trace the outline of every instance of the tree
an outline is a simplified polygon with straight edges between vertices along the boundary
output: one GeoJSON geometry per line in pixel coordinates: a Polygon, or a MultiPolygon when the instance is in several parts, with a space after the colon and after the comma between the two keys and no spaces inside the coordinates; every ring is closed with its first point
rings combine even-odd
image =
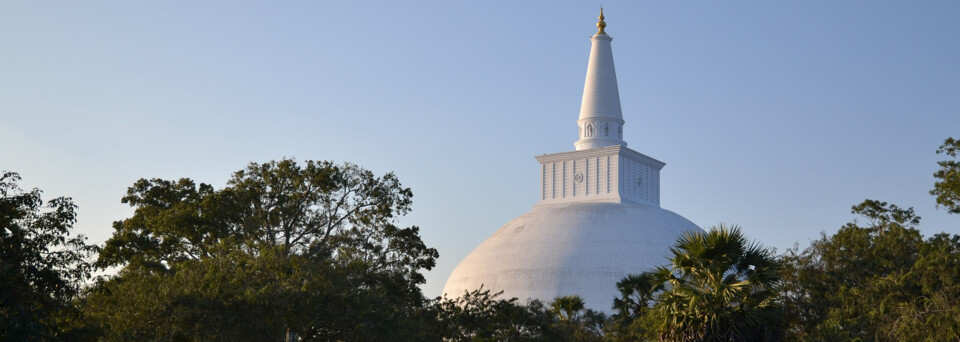
{"type": "Polygon", "coordinates": [[[579,318],[582,312],[585,308],[585,304],[581,296],[575,295],[570,296],[560,296],[555,298],[551,305],[551,312],[555,314],[560,321],[573,321],[579,318]]]}
{"type": "Polygon", "coordinates": [[[611,319],[610,324],[605,332],[606,336],[615,341],[641,341],[658,339],[655,313],[652,309],[656,300],[656,296],[665,289],[664,279],[654,272],[646,272],[641,274],[630,274],[617,283],[617,287],[620,293],[620,297],[614,299],[613,308],[616,312],[611,319]]]}
{"type": "Polygon", "coordinates": [[[920,246],[916,260],[908,272],[899,278],[899,283],[905,285],[900,289],[892,290],[905,292],[896,294],[907,297],[900,303],[889,306],[889,314],[893,317],[882,330],[889,338],[897,340],[930,340],[943,341],[960,339],[960,300],[960,235],[951,235],[942,232],[924,241],[920,246]]]}
{"type": "Polygon", "coordinates": [[[405,215],[410,209],[412,193],[409,188],[403,188],[391,172],[380,178],[352,164],[336,165],[331,162],[307,161],[303,167],[289,159],[261,164],[251,163],[246,169],[236,172],[228,182],[228,187],[218,191],[208,184],[196,184],[186,177],[176,182],[158,179],[136,181],[122,201],[137,209],[133,217],[114,223],[115,235],[107,242],[99,261],[101,266],[127,265],[163,269],[179,261],[211,256],[208,249],[226,238],[241,242],[249,251],[264,246],[280,246],[282,254],[297,253],[307,255],[368,257],[340,247],[370,242],[370,248],[386,248],[381,241],[374,242],[378,232],[397,215],[405,215]]]}
{"type": "Polygon", "coordinates": [[[437,298],[431,308],[436,316],[437,330],[430,340],[457,341],[556,341],[559,335],[553,331],[554,317],[548,309],[538,300],[531,301],[526,304],[519,303],[517,298],[498,299],[502,292],[492,293],[483,287],[454,298],[437,298]]]}
{"type": "Polygon", "coordinates": [[[402,186],[391,172],[379,178],[355,165],[308,161],[302,164],[288,159],[260,164],[254,163],[235,173],[222,190],[184,178],[177,181],[139,179],[121,200],[136,208],[132,217],[114,223],[114,236],[107,241],[97,263],[102,267],[122,267],[118,275],[94,288],[84,303],[86,312],[108,339],[143,338],[198,340],[280,339],[286,336],[306,340],[399,340],[416,335],[413,322],[426,302],[418,286],[425,281],[420,270],[433,268],[438,253],[421,242],[418,227],[401,228],[394,225],[395,218],[410,211],[412,192],[402,186]]]}
{"type": "Polygon", "coordinates": [[[578,341],[600,341],[603,334],[604,326],[606,322],[606,316],[602,313],[585,308],[585,303],[581,296],[575,295],[556,297],[550,305],[550,312],[554,314],[556,319],[555,327],[558,331],[558,335],[563,336],[563,340],[578,341]]]}
{"type": "Polygon", "coordinates": [[[784,280],[784,300],[788,338],[798,340],[956,340],[960,335],[960,312],[955,303],[960,302],[960,235],[937,234],[926,241],[917,229],[920,219],[911,208],[904,209],[882,201],[866,200],[852,208],[852,212],[868,219],[865,226],[855,221],[844,225],[835,235],[822,237],[801,253],[794,249],[782,257],[787,270],[784,280]]]}
{"type": "Polygon", "coordinates": [[[934,189],[930,191],[930,194],[936,196],[937,205],[945,208],[951,213],[956,214],[960,214],[960,155],[960,141],[951,137],[946,139],[942,145],[936,150],[937,154],[944,154],[954,159],[950,160],[945,160],[937,162],[940,168],[933,176],[939,180],[934,185],[934,189]]]}
{"type": "Polygon", "coordinates": [[[34,340],[75,339],[80,331],[72,301],[76,298],[84,282],[90,279],[92,266],[88,260],[99,250],[95,245],[86,245],[84,235],[71,236],[71,229],[76,220],[76,206],[69,197],[53,198],[44,207],[40,190],[35,188],[25,192],[16,184],[21,179],[18,173],[4,171],[0,177],[0,340],[34,340]]]}
{"type": "Polygon", "coordinates": [[[812,242],[811,246],[801,253],[791,249],[783,258],[787,269],[784,283],[786,311],[790,325],[789,334],[797,338],[841,339],[877,336],[880,316],[878,291],[915,262],[918,247],[923,238],[915,228],[919,221],[912,208],[904,209],[882,201],[866,200],[852,207],[852,213],[865,217],[870,225],[863,227],[856,221],[844,225],[835,235],[812,242]]]}
{"type": "Polygon", "coordinates": [[[660,339],[670,341],[757,341],[777,338],[780,310],[777,298],[782,266],[773,256],[771,251],[748,241],[737,226],[728,227],[722,224],[711,228],[708,232],[690,232],[681,236],[673,247],[669,265],[660,267],[644,277],[654,277],[664,282],[663,291],[657,296],[654,304],[660,339]]]}

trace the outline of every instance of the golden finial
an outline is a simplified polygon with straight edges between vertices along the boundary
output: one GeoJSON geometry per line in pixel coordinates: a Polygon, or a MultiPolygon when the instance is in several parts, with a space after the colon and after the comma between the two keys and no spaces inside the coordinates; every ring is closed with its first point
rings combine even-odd
{"type": "Polygon", "coordinates": [[[604,20],[603,9],[602,7],[601,7],[597,25],[598,29],[598,34],[605,34],[605,30],[606,24],[604,20]]]}

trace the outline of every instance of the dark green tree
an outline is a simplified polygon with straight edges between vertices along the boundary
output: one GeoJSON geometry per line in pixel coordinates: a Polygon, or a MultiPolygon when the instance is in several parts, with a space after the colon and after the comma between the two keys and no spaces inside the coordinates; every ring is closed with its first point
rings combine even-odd
{"type": "Polygon", "coordinates": [[[851,208],[852,212],[866,218],[870,225],[862,226],[857,221],[846,224],[835,235],[815,241],[802,254],[792,249],[783,257],[787,268],[784,282],[786,311],[791,324],[789,333],[791,337],[823,339],[877,338],[882,314],[879,310],[879,298],[874,297],[880,289],[876,286],[888,282],[904,272],[914,263],[922,237],[915,228],[919,221],[912,208],[906,209],[880,201],[867,200],[851,208]]]}
{"type": "Polygon", "coordinates": [[[914,341],[926,340],[943,341],[960,339],[960,300],[960,235],[952,235],[941,233],[927,239],[919,248],[917,259],[908,272],[898,280],[907,289],[895,289],[894,291],[905,291],[909,296],[903,301],[892,306],[886,303],[893,317],[887,321],[883,331],[891,340],[914,341]]]}
{"type": "Polygon", "coordinates": [[[925,240],[916,228],[920,221],[911,208],[905,209],[885,202],[867,200],[853,207],[852,212],[866,218],[865,226],[856,221],[847,224],[832,236],[823,236],[802,252],[793,249],[782,257],[787,269],[784,279],[784,300],[788,339],[828,341],[855,339],[876,341],[955,340],[960,336],[960,312],[955,303],[960,302],[960,236],[940,234],[925,240]]]}
{"type": "Polygon", "coordinates": [[[90,279],[92,269],[91,260],[98,248],[85,242],[86,238],[81,235],[71,236],[71,229],[76,220],[76,206],[69,197],[54,198],[44,205],[39,188],[24,192],[17,184],[21,177],[16,173],[4,171],[0,177],[0,340],[11,341],[76,340],[82,331],[73,302],[79,293],[84,282],[90,279]]]}
{"type": "Polygon", "coordinates": [[[550,304],[550,312],[554,314],[556,319],[554,327],[558,335],[564,338],[555,340],[580,341],[601,341],[604,329],[607,319],[603,313],[586,308],[584,300],[578,295],[556,297],[550,304]]]}
{"type": "Polygon", "coordinates": [[[652,272],[621,282],[625,296],[617,301],[622,315],[632,313],[636,315],[645,311],[643,301],[661,288],[655,283],[662,283],[662,292],[656,295],[653,314],[660,341],[753,341],[774,340],[779,338],[780,307],[777,300],[782,266],[774,257],[771,251],[754,242],[749,242],[737,226],[727,227],[722,224],[704,232],[689,232],[680,237],[671,251],[670,263],[652,272]],[[628,285],[631,281],[638,284],[628,285]]]}
{"type": "MultiPolygon", "coordinates": [[[[941,233],[925,240],[917,228],[921,220],[911,208],[904,209],[892,204],[868,199],[852,208],[852,212],[866,219],[865,225],[855,221],[844,225],[835,235],[824,235],[801,252],[795,247],[782,257],[787,269],[783,284],[783,298],[788,339],[829,341],[854,339],[880,341],[958,340],[960,336],[960,308],[956,305],[960,300],[960,236],[941,233]]],[[[937,204],[952,213],[960,213],[960,162],[957,158],[960,142],[948,137],[936,152],[952,158],[938,162],[940,168],[934,175],[937,179],[931,194],[937,197],[937,204]]]]}
{"type": "Polygon", "coordinates": [[[410,211],[412,192],[402,186],[392,173],[379,177],[354,165],[307,161],[301,164],[288,159],[260,164],[254,163],[235,173],[222,190],[184,178],[176,182],[159,179],[137,181],[122,200],[135,208],[133,217],[114,223],[115,233],[106,243],[98,261],[101,267],[122,267],[118,275],[94,288],[84,302],[87,316],[101,328],[104,338],[119,340],[131,338],[193,340],[281,339],[285,337],[306,340],[391,340],[418,339],[417,321],[426,302],[418,286],[424,282],[421,270],[433,268],[438,252],[422,243],[417,227],[401,228],[394,225],[395,218],[410,211]]]}
{"type": "Polygon", "coordinates": [[[657,296],[665,289],[664,279],[654,272],[647,272],[640,274],[630,274],[617,283],[617,287],[620,293],[620,297],[614,299],[613,308],[616,312],[611,318],[604,335],[608,340],[617,341],[650,341],[658,339],[656,312],[652,310],[657,296]]]}
{"type": "Polygon", "coordinates": [[[551,304],[551,312],[557,316],[559,320],[566,321],[572,321],[577,320],[585,309],[585,303],[581,297],[577,295],[573,295],[569,296],[564,296],[556,297],[551,304]]]}
{"type": "Polygon", "coordinates": [[[454,298],[437,298],[431,308],[436,316],[437,327],[431,340],[456,341],[557,341],[561,336],[554,330],[555,319],[552,313],[540,301],[534,300],[525,304],[519,303],[517,298],[498,299],[502,292],[492,293],[488,290],[481,288],[454,298]]]}
{"type": "Polygon", "coordinates": [[[930,191],[930,194],[936,196],[937,205],[947,209],[951,213],[960,214],[960,155],[960,141],[951,137],[946,139],[942,145],[936,150],[937,154],[943,154],[953,159],[944,160],[937,163],[941,168],[934,173],[934,177],[938,179],[934,185],[934,189],[930,191]]]}
{"type": "Polygon", "coordinates": [[[451,341],[602,341],[607,319],[603,313],[585,308],[583,299],[578,296],[563,296],[555,298],[547,307],[540,300],[532,300],[523,305],[516,298],[498,299],[502,292],[494,293],[481,288],[464,294],[456,298],[437,298],[429,308],[430,313],[436,317],[435,329],[426,329],[431,332],[422,340],[451,341]]]}

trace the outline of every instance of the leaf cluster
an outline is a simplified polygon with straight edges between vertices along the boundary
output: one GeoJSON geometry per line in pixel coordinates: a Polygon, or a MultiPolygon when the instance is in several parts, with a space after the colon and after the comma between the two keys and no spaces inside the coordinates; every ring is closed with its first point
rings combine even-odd
{"type": "Polygon", "coordinates": [[[253,163],[235,173],[222,190],[184,178],[179,180],[141,179],[129,188],[122,200],[136,209],[131,217],[114,223],[114,236],[107,241],[98,261],[99,267],[121,267],[117,275],[95,286],[84,299],[84,310],[105,339],[218,340],[273,340],[289,337],[305,340],[382,340],[390,336],[416,336],[425,301],[418,286],[424,282],[422,270],[434,267],[437,251],[424,245],[417,227],[396,227],[395,218],[410,211],[412,192],[402,186],[392,173],[379,177],[355,165],[308,161],[301,163],[286,159],[259,164],[253,163]]]}
{"type": "Polygon", "coordinates": [[[934,176],[937,180],[934,185],[934,189],[930,190],[930,194],[936,196],[937,205],[945,208],[951,213],[960,214],[960,155],[960,141],[951,137],[946,139],[936,152],[952,158],[946,160],[938,161],[940,169],[935,172],[934,176]]]}
{"type": "Polygon", "coordinates": [[[853,213],[863,216],[870,224],[863,226],[856,222],[848,223],[832,236],[823,236],[802,252],[794,248],[782,257],[787,268],[784,281],[784,301],[788,338],[826,341],[856,338],[879,341],[910,340],[954,340],[960,337],[960,311],[955,304],[960,301],[960,235],[938,234],[925,240],[916,228],[920,221],[911,208],[905,209],[885,202],[867,200],[852,209],[853,213]]]}
{"type": "Polygon", "coordinates": [[[770,250],[747,240],[738,227],[720,224],[706,232],[689,232],[680,237],[671,249],[670,263],[653,271],[627,277],[617,284],[622,296],[614,300],[614,307],[618,312],[614,318],[619,328],[614,333],[621,340],[649,340],[657,338],[663,341],[758,341],[779,339],[780,306],[778,300],[782,266],[770,250]]]}
{"type": "Polygon", "coordinates": [[[86,238],[81,235],[71,236],[70,230],[76,221],[76,206],[69,197],[57,197],[43,204],[39,188],[25,191],[18,186],[19,174],[5,171],[0,176],[0,285],[0,340],[47,340],[67,338],[80,333],[77,320],[78,315],[72,302],[78,295],[85,281],[90,280],[92,269],[90,259],[98,250],[98,246],[85,244],[86,238]]]}
{"type": "Polygon", "coordinates": [[[548,306],[537,300],[531,300],[524,304],[520,303],[517,298],[498,299],[502,292],[493,293],[482,288],[467,292],[456,298],[436,298],[429,309],[435,316],[436,328],[428,340],[457,341],[601,341],[608,321],[604,314],[585,308],[583,299],[578,296],[563,296],[555,298],[548,306]]]}

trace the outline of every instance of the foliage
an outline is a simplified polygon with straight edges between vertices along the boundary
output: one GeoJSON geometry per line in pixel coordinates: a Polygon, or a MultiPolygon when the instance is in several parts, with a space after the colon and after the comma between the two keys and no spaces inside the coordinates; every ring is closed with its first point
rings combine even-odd
{"type": "Polygon", "coordinates": [[[660,268],[657,272],[666,279],[666,289],[658,299],[655,309],[659,311],[664,319],[661,323],[661,338],[668,340],[697,341],[763,340],[776,332],[771,329],[777,322],[779,308],[776,302],[781,266],[773,257],[772,252],[756,243],[748,242],[738,226],[727,227],[722,224],[704,232],[694,232],[683,235],[671,249],[670,268],[660,268]]]}
{"type": "Polygon", "coordinates": [[[552,341],[548,337],[553,316],[540,301],[531,301],[525,305],[518,303],[517,298],[505,299],[497,299],[503,292],[492,293],[482,288],[468,292],[456,298],[437,298],[431,306],[436,315],[437,329],[434,336],[437,340],[454,341],[552,341]]]}
{"type": "Polygon", "coordinates": [[[626,278],[618,284],[623,296],[615,301],[622,323],[641,324],[624,330],[626,334],[638,337],[649,336],[650,331],[638,331],[649,320],[655,322],[660,339],[667,341],[757,341],[777,338],[780,309],[777,301],[781,267],[771,252],[758,244],[748,242],[738,227],[727,227],[722,224],[704,232],[690,232],[681,236],[673,247],[669,265],[641,275],[626,278]],[[653,312],[649,317],[645,315],[651,303],[653,312]],[[623,320],[623,317],[632,317],[634,321],[623,320]]]}
{"type": "Polygon", "coordinates": [[[607,316],[600,312],[585,308],[584,300],[578,295],[556,297],[550,305],[550,312],[553,313],[556,319],[555,327],[559,335],[567,338],[564,340],[579,341],[600,341],[604,331],[604,326],[607,320],[607,316]]]}
{"type": "MultiPolygon", "coordinates": [[[[176,182],[158,179],[136,181],[122,201],[137,209],[133,217],[114,223],[115,235],[108,240],[99,260],[101,266],[127,265],[163,269],[176,262],[209,256],[209,248],[228,237],[250,250],[265,246],[280,246],[285,254],[290,252],[327,257],[343,257],[350,260],[372,257],[354,248],[370,249],[382,252],[379,256],[400,256],[382,241],[374,241],[383,234],[375,234],[379,229],[389,224],[396,215],[405,215],[410,209],[412,193],[409,188],[403,188],[391,172],[380,178],[352,164],[336,165],[331,162],[307,161],[303,167],[292,160],[286,159],[262,164],[251,163],[246,169],[234,173],[226,188],[217,191],[207,184],[196,185],[192,180],[184,178],[176,182]]],[[[417,269],[430,265],[412,256],[408,261],[417,269]]],[[[385,267],[398,260],[368,260],[383,262],[385,267]]]]}
{"type": "Polygon", "coordinates": [[[77,313],[71,305],[84,282],[90,278],[92,267],[88,260],[97,250],[97,246],[85,244],[86,238],[81,235],[71,237],[70,231],[76,220],[76,206],[69,197],[60,197],[50,200],[44,207],[39,188],[24,192],[16,183],[22,178],[15,172],[3,172],[0,176],[0,290],[0,340],[36,340],[71,339],[77,336],[77,313]]]}
{"type": "MultiPolygon", "coordinates": [[[[229,341],[237,340],[366,341],[726,341],[801,340],[941,341],[960,339],[960,240],[960,236],[941,233],[925,239],[917,229],[920,219],[912,209],[869,199],[851,208],[863,220],[845,224],[835,235],[823,235],[802,251],[795,247],[776,260],[772,252],[745,238],[739,228],[721,226],[682,236],[671,250],[670,264],[642,274],[628,276],[616,284],[621,295],[614,300],[612,317],[586,308],[580,296],[559,296],[547,305],[535,299],[524,304],[481,288],[457,298],[425,299],[418,286],[425,282],[422,271],[434,267],[437,251],[423,244],[417,227],[396,227],[395,220],[410,211],[412,192],[390,174],[378,177],[354,164],[284,160],[250,165],[234,174],[222,189],[185,178],[177,180],[140,179],[121,200],[135,209],[131,217],[114,223],[114,236],[100,249],[69,233],[76,220],[76,205],[64,196],[42,203],[39,190],[23,191],[17,185],[19,174],[5,171],[0,178],[0,340],[126,340],[229,341]],[[95,267],[119,269],[117,273],[84,289],[94,267],[87,259],[100,252],[95,267]]],[[[954,159],[940,160],[933,191],[939,207],[960,214],[960,142],[948,137],[936,152],[954,159]]]]}
{"type": "Polygon", "coordinates": [[[287,159],[260,164],[252,163],[245,169],[235,173],[225,188],[217,190],[206,184],[197,185],[191,180],[138,180],[122,200],[136,209],[132,217],[114,223],[115,232],[98,259],[100,267],[123,266],[118,275],[92,289],[84,304],[86,313],[106,338],[119,340],[131,338],[194,340],[279,339],[288,334],[304,340],[400,340],[420,333],[407,331],[416,327],[425,300],[417,286],[425,281],[420,270],[433,268],[437,252],[423,244],[417,227],[399,228],[392,223],[396,216],[406,214],[411,204],[412,191],[403,187],[392,173],[379,178],[355,165],[308,161],[302,165],[287,159]]]}
{"type": "Polygon", "coordinates": [[[954,303],[960,302],[960,237],[938,234],[925,241],[916,228],[920,221],[911,208],[906,209],[884,202],[867,200],[853,207],[853,212],[866,218],[869,224],[863,227],[857,222],[848,223],[832,236],[823,236],[802,252],[793,249],[783,256],[787,270],[784,282],[785,319],[790,339],[816,340],[827,341],[858,338],[869,340],[956,340],[960,335],[960,311],[954,303]]]}
{"type": "Polygon", "coordinates": [[[617,287],[621,294],[621,297],[615,298],[613,308],[617,310],[617,317],[633,317],[640,316],[651,307],[655,300],[655,295],[664,290],[664,284],[661,278],[653,273],[648,272],[640,274],[632,274],[627,276],[617,283],[617,287]]]}
{"type": "Polygon", "coordinates": [[[608,340],[619,341],[644,341],[657,339],[657,318],[656,313],[652,308],[655,303],[656,296],[665,289],[665,283],[662,277],[653,272],[644,272],[646,273],[628,275],[616,284],[621,296],[614,299],[613,308],[617,312],[610,318],[611,322],[606,326],[605,335],[608,340]]]}
{"type": "Polygon", "coordinates": [[[456,298],[436,298],[431,308],[436,317],[437,327],[432,336],[434,340],[453,341],[602,341],[603,330],[607,320],[605,314],[585,308],[583,299],[578,296],[565,296],[557,297],[547,306],[538,300],[532,300],[524,304],[519,303],[517,298],[497,299],[503,292],[492,293],[488,290],[481,288],[464,294],[456,298]]]}
{"type": "Polygon", "coordinates": [[[936,152],[954,158],[950,160],[937,161],[940,168],[933,176],[939,180],[934,185],[934,189],[930,191],[930,194],[936,196],[937,204],[942,207],[946,208],[950,213],[960,214],[960,155],[960,141],[951,137],[946,139],[936,152]]]}
{"type": "Polygon", "coordinates": [[[135,274],[124,274],[100,286],[87,299],[85,306],[90,314],[105,327],[104,338],[111,340],[143,339],[156,340],[280,340],[289,329],[305,340],[380,340],[384,339],[401,340],[418,333],[416,320],[422,297],[419,293],[404,294],[402,284],[391,283],[394,279],[380,275],[339,268],[329,263],[298,255],[283,257],[279,252],[266,250],[256,255],[234,250],[199,260],[191,260],[178,265],[175,271],[164,273],[131,269],[135,274]]]}

